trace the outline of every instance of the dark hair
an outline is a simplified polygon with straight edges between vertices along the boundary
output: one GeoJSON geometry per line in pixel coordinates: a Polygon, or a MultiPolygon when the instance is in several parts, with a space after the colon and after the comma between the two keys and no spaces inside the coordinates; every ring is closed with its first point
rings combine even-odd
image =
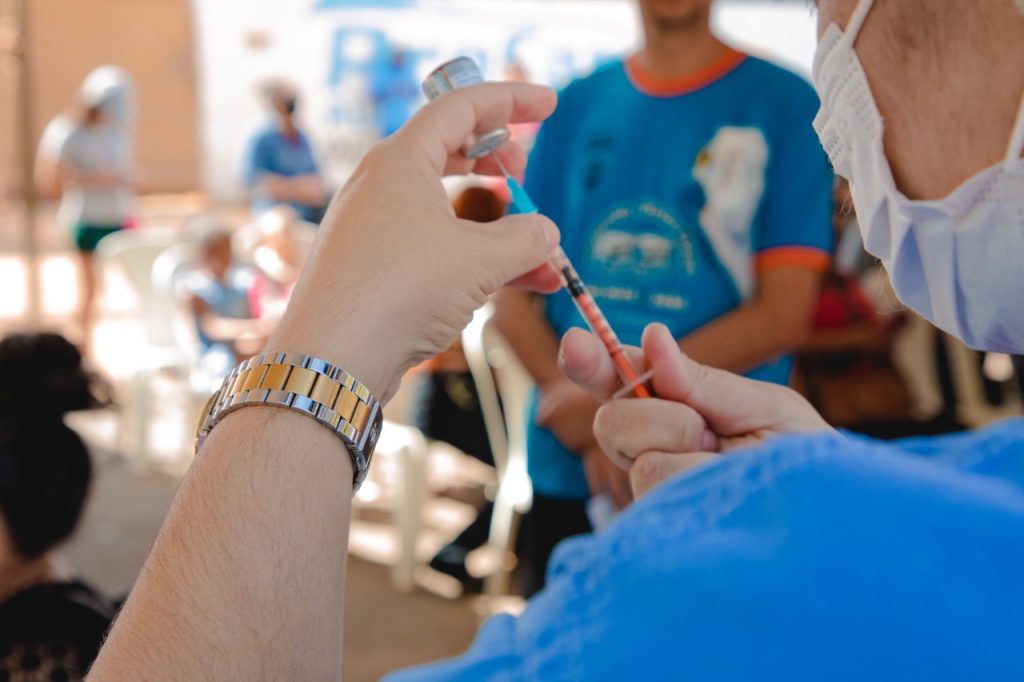
{"type": "Polygon", "coordinates": [[[47,552],[70,535],[79,521],[91,479],[91,462],[83,440],[63,422],[66,412],[100,406],[107,402],[101,383],[83,369],[81,354],[75,346],[58,334],[12,334],[0,341],[0,509],[15,550],[25,558],[34,558],[47,552]]]}

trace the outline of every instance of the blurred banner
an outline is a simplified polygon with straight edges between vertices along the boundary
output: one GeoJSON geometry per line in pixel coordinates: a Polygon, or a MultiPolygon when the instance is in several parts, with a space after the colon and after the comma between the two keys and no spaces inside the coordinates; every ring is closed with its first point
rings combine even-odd
{"type": "MultiPolygon", "coordinates": [[[[559,87],[601,62],[634,50],[641,39],[634,0],[220,0],[213,2],[192,1],[200,83],[200,120],[204,188],[220,200],[242,199],[237,170],[249,135],[264,120],[257,94],[258,83],[271,78],[285,78],[301,90],[300,118],[315,147],[327,181],[333,187],[342,184],[364,151],[375,141],[395,130],[423,101],[418,84],[435,65],[460,54],[474,57],[491,80],[509,77],[512,65],[518,66],[525,78],[559,87]]],[[[812,15],[804,2],[769,0],[719,0],[715,6],[715,29],[734,44],[807,73],[815,41],[812,15]]]]}
{"type": "Polygon", "coordinates": [[[504,78],[509,65],[518,64],[527,79],[562,86],[574,75],[591,70],[595,64],[627,51],[637,44],[639,31],[632,2],[610,0],[379,0],[375,1],[327,0],[299,3],[294,0],[219,0],[215,2],[194,2],[202,108],[201,119],[205,188],[220,199],[238,198],[237,169],[248,135],[260,122],[257,83],[268,78],[285,78],[301,90],[300,117],[313,141],[329,184],[341,184],[366,149],[378,139],[394,131],[424,101],[418,84],[435,65],[458,55],[474,57],[490,79],[504,78]]]}

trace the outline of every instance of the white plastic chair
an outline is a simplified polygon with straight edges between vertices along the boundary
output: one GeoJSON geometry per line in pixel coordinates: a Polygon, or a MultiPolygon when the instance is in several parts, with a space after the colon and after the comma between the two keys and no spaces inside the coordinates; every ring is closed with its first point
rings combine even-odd
{"type": "Polygon", "coordinates": [[[415,587],[415,573],[417,565],[417,541],[422,523],[423,511],[427,495],[426,472],[426,461],[429,450],[428,441],[419,429],[385,420],[381,435],[376,448],[375,458],[394,458],[397,462],[398,481],[395,496],[396,501],[393,519],[397,534],[396,557],[391,570],[391,584],[397,592],[411,592],[415,587]]]}
{"type": "Polygon", "coordinates": [[[174,341],[180,351],[188,360],[186,365],[181,368],[181,377],[186,384],[185,417],[182,421],[183,434],[179,441],[183,444],[183,455],[190,456],[192,438],[196,421],[210,395],[218,388],[222,377],[211,377],[199,369],[199,344],[193,321],[183,302],[181,286],[185,278],[196,266],[197,253],[195,245],[188,243],[173,245],[160,254],[153,265],[152,274],[153,288],[161,296],[165,298],[174,341]]]}
{"type": "Polygon", "coordinates": [[[118,441],[121,448],[138,468],[143,468],[147,462],[148,444],[148,404],[151,378],[156,372],[166,369],[182,370],[189,366],[190,359],[178,345],[173,325],[173,303],[153,286],[152,277],[153,265],[161,253],[179,241],[177,232],[170,229],[147,228],[121,231],[104,238],[97,247],[96,258],[104,272],[113,267],[120,267],[138,298],[138,315],[143,327],[144,342],[129,358],[132,364],[128,395],[119,423],[118,441]]]}
{"type": "Polygon", "coordinates": [[[170,340],[183,354],[189,358],[190,366],[194,364],[198,356],[198,342],[189,317],[182,304],[181,284],[185,276],[195,267],[196,257],[196,247],[189,243],[179,243],[163,250],[153,263],[151,274],[152,286],[155,293],[161,300],[161,305],[167,309],[167,321],[170,327],[170,340]]]}
{"type": "Polygon", "coordinates": [[[498,479],[487,549],[498,557],[496,569],[485,577],[485,595],[497,597],[509,594],[509,578],[516,564],[515,547],[521,517],[532,505],[532,487],[526,467],[526,406],[533,383],[531,378],[493,324],[494,306],[490,303],[476,312],[462,335],[463,348],[475,383],[489,441],[496,465],[498,479]]]}

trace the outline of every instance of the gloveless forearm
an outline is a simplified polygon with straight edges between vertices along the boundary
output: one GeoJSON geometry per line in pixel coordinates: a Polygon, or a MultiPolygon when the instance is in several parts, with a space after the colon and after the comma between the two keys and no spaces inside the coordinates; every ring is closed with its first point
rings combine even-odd
{"type": "Polygon", "coordinates": [[[90,676],[90,680],[275,679],[339,679],[341,670],[344,581],[352,487],[352,467],[343,443],[309,417],[268,407],[253,407],[229,415],[212,433],[180,490],[151,555],[90,676]],[[224,656],[225,651],[265,651],[260,657],[224,656]]]}
{"type": "Polygon", "coordinates": [[[738,373],[748,371],[794,349],[803,338],[810,319],[800,322],[792,322],[775,318],[769,308],[753,303],[730,312],[680,340],[679,345],[682,351],[699,363],[738,373]]]}
{"type": "Polygon", "coordinates": [[[794,267],[782,267],[760,272],[757,282],[757,297],[749,303],[715,320],[679,341],[681,350],[699,363],[738,373],[747,371],[800,347],[809,333],[820,280],[820,272],[814,268],[794,267]]]}
{"type": "MultiPolygon", "coordinates": [[[[350,456],[338,438],[308,416],[269,407],[246,407],[230,415],[211,432],[180,490],[147,563],[95,666],[92,680],[162,680],[339,679],[341,672],[343,589],[353,475],[350,456]]],[[[422,108],[403,129],[367,153],[329,210],[288,309],[267,346],[269,350],[308,354],[346,370],[385,402],[405,368],[450,346],[473,311],[504,283],[515,280],[551,291],[550,275],[537,270],[558,240],[557,228],[540,216],[514,216],[470,228],[453,218],[440,178],[445,173],[481,170],[459,152],[464,140],[482,120],[501,125],[513,120],[544,119],[555,107],[553,92],[525,84],[493,84],[454,93],[422,108]]],[[[505,155],[511,172],[521,172],[522,159],[505,155]]]]}

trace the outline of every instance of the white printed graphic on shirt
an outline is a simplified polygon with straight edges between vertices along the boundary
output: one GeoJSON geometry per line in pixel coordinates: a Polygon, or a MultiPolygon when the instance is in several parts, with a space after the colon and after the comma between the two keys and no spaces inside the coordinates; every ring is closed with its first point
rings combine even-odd
{"type": "Polygon", "coordinates": [[[704,207],[699,214],[699,222],[719,260],[731,275],[742,297],[747,300],[753,293],[752,232],[753,220],[764,191],[766,170],[768,159],[768,146],[762,132],[756,128],[722,127],[699,154],[693,169],[693,177],[702,187],[706,198],[704,207]]]}

